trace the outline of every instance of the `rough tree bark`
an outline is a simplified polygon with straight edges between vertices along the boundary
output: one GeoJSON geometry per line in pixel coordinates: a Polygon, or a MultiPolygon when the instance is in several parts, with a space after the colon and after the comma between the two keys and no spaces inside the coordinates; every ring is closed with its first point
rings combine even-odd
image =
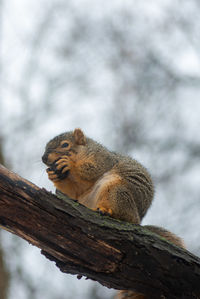
{"type": "Polygon", "coordinates": [[[60,198],[45,190],[38,187],[3,167],[0,165],[0,225],[4,228],[42,249],[42,254],[55,263],[60,270],[67,273],[82,275],[97,281],[110,288],[135,290],[153,298],[200,298],[200,259],[187,251],[179,248],[151,233],[143,227],[115,220],[92,211],[74,201],[60,198]]]}
{"type": "MultiPolygon", "coordinates": [[[[9,285],[10,279],[10,274],[7,268],[5,261],[5,252],[2,247],[2,235],[0,231],[0,299],[6,299],[8,296],[9,285]]],[[[2,144],[3,139],[0,135],[0,164],[1,164],[5,165],[5,161],[3,153],[2,144]]],[[[1,8],[1,1],[0,3],[0,10],[1,8]]]]}

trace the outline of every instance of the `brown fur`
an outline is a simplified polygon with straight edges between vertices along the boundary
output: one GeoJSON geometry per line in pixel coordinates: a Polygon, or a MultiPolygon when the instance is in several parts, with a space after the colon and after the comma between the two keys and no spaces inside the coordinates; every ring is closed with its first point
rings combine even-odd
{"type": "Polygon", "coordinates": [[[71,198],[75,199],[90,208],[98,210],[105,214],[109,214],[115,218],[139,224],[150,205],[153,198],[153,186],[151,178],[146,169],[139,163],[136,160],[111,152],[101,145],[89,138],[86,138],[81,129],[75,129],[74,132],[67,132],[56,137],[47,144],[43,160],[50,168],[47,169],[49,179],[52,180],[57,189],[71,198]],[[65,178],[59,179],[59,172],[64,173],[68,173],[65,178]],[[51,167],[54,163],[56,170],[51,167]],[[62,145],[68,145],[65,147],[62,145]]]}

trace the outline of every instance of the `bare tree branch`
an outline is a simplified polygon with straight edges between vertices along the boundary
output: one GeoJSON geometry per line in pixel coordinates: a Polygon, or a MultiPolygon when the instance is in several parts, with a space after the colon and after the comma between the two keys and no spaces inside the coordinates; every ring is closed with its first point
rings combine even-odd
{"type": "Polygon", "coordinates": [[[200,259],[192,254],[175,246],[151,233],[143,227],[115,220],[92,211],[72,200],[59,198],[47,191],[36,186],[0,165],[0,224],[4,228],[42,249],[42,253],[49,259],[55,262],[58,268],[63,272],[85,276],[111,288],[135,290],[143,293],[151,298],[200,298],[200,259]]]}

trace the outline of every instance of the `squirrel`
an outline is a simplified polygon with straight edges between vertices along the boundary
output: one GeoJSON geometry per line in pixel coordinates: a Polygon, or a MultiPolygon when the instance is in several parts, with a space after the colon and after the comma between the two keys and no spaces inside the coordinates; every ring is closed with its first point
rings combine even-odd
{"type": "MultiPolygon", "coordinates": [[[[54,184],[57,190],[72,199],[76,200],[87,207],[94,210],[98,211],[103,215],[108,215],[114,218],[136,224],[140,224],[152,202],[154,194],[154,186],[151,177],[146,168],[142,166],[139,162],[133,159],[111,151],[92,139],[85,136],[82,130],[78,128],[73,131],[68,132],[58,135],[48,142],[41,160],[48,166],[47,171],[48,177],[54,184]]],[[[181,238],[162,228],[148,225],[146,228],[170,241],[176,245],[185,248],[184,244],[181,238]]],[[[129,298],[147,299],[144,295],[136,293],[132,291],[123,291],[118,292],[117,299],[129,298]]]]}

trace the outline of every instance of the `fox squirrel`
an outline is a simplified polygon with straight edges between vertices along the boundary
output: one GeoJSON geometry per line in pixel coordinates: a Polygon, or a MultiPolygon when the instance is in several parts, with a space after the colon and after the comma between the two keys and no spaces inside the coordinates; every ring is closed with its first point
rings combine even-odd
{"type": "MultiPolygon", "coordinates": [[[[100,144],[85,136],[81,129],[75,129],[75,130],[58,135],[47,143],[44,155],[42,157],[42,161],[48,166],[47,170],[48,176],[58,190],[66,195],[70,198],[78,201],[87,207],[98,211],[102,214],[108,215],[114,218],[122,220],[136,224],[140,224],[150,206],[153,199],[154,191],[153,183],[150,174],[140,163],[133,159],[110,151],[100,144]]],[[[153,226],[146,226],[146,228],[164,237],[173,243],[181,247],[184,247],[182,240],[173,234],[161,228],[153,226]]],[[[144,295],[135,293],[132,291],[120,291],[116,298],[120,299],[125,298],[146,299],[144,295]]]]}

